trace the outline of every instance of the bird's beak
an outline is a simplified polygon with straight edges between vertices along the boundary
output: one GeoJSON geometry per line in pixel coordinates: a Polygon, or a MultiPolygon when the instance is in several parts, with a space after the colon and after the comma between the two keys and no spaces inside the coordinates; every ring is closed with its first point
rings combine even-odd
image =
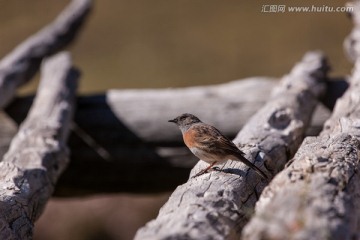
{"type": "Polygon", "coordinates": [[[167,121],[170,122],[176,123],[176,120],[174,119],[170,120],[167,121]]]}

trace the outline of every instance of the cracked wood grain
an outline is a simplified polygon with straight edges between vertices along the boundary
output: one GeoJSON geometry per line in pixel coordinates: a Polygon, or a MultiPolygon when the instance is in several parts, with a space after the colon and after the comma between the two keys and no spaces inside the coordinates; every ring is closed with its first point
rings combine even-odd
{"type": "Polygon", "coordinates": [[[70,56],[64,52],[46,60],[43,65],[40,85],[34,102],[26,119],[22,124],[18,132],[12,141],[9,149],[0,163],[0,239],[4,240],[13,239],[32,239],[32,234],[34,221],[39,217],[47,201],[53,192],[56,182],[68,163],[68,150],[65,143],[67,139],[72,115],[79,73],[71,65],[70,56]]]}
{"type": "Polygon", "coordinates": [[[91,0],[73,0],[54,21],[35,34],[31,36],[19,45],[11,52],[0,61],[0,108],[2,108],[9,104],[16,92],[17,88],[30,80],[34,76],[38,69],[43,58],[51,55],[65,47],[76,37],[91,8],[91,0]]]}
{"type": "MultiPolygon", "coordinates": [[[[263,192],[256,206],[256,213],[244,230],[242,238],[247,240],[270,239],[311,239],[359,239],[360,219],[360,190],[359,186],[360,132],[360,56],[355,52],[357,60],[350,82],[349,88],[343,97],[338,100],[331,118],[325,123],[324,129],[318,137],[310,137],[306,138],[288,167],[276,176],[270,184],[263,192]]],[[[359,9],[353,14],[359,18],[360,14],[359,9]]],[[[360,34],[355,39],[358,41],[360,34]]],[[[357,23],[354,28],[358,28],[357,23]]]]}
{"type": "MultiPolygon", "coordinates": [[[[170,197],[168,201],[161,209],[156,219],[148,223],[136,233],[135,239],[239,239],[242,228],[251,215],[258,197],[268,182],[261,179],[255,172],[250,170],[241,163],[228,161],[225,165],[223,172],[214,171],[196,178],[190,178],[188,182],[178,187],[170,197]]],[[[249,121],[233,141],[246,153],[246,157],[260,167],[271,177],[281,170],[289,158],[294,154],[301,142],[306,128],[317,103],[317,98],[324,94],[326,86],[325,82],[328,66],[323,55],[318,52],[310,52],[305,55],[302,61],[295,65],[290,74],[283,77],[278,87],[272,91],[271,98],[249,121]]],[[[201,160],[191,171],[190,177],[206,166],[201,160]]]]}

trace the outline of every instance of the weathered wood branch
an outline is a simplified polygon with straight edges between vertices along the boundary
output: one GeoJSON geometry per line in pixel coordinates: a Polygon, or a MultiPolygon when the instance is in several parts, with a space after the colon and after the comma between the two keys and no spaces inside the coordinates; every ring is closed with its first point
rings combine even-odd
{"type": "Polygon", "coordinates": [[[91,8],[91,0],[73,0],[63,12],[51,23],[35,34],[31,36],[19,45],[11,52],[0,61],[0,109],[7,105],[15,95],[16,88],[30,80],[38,70],[42,59],[47,56],[51,55],[65,47],[75,38],[79,31],[91,8]]]}
{"type": "MultiPolygon", "coordinates": [[[[109,91],[109,95],[100,95],[77,98],[77,110],[75,114],[75,120],[77,127],[70,138],[69,144],[72,151],[70,166],[61,177],[56,189],[56,195],[64,196],[105,192],[127,192],[142,193],[147,192],[170,191],[180,184],[185,182],[191,169],[196,164],[196,158],[185,148],[178,130],[165,121],[183,112],[191,112],[211,121],[229,137],[235,137],[237,132],[254,113],[268,101],[271,90],[279,82],[274,79],[264,78],[250,78],[219,85],[209,86],[172,89],[134,90],[123,90],[109,91]],[[103,154],[100,146],[106,149],[107,154],[103,154]],[[97,143],[94,145],[91,139],[97,143]]],[[[17,98],[6,109],[7,114],[19,124],[23,121],[32,102],[32,97],[17,98]]],[[[5,132],[0,132],[0,157],[6,150],[9,142],[16,131],[16,125],[5,115],[0,115],[0,125],[5,132]]],[[[319,134],[324,122],[330,115],[329,111],[320,104],[307,131],[311,135],[319,134]]],[[[328,83],[328,94],[324,103],[331,107],[334,100],[345,91],[347,84],[345,80],[337,79],[328,83]]]]}
{"type": "MultiPolygon", "coordinates": [[[[279,173],[276,177],[264,191],[256,207],[256,213],[249,224],[244,228],[243,239],[355,239],[359,239],[360,219],[360,190],[359,186],[360,130],[360,56],[357,52],[353,55],[358,59],[352,76],[349,89],[342,98],[338,100],[332,116],[326,123],[319,137],[310,137],[305,140],[289,166],[283,172],[279,173]]],[[[359,9],[355,14],[357,22],[360,15],[359,9]]],[[[360,41],[360,35],[357,35],[356,41],[360,41]]]]}
{"type": "Polygon", "coordinates": [[[42,68],[42,78],[37,95],[26,120],[22,124],[19,131],[13,139],[9,149],[0,164],[0,239],[32,239],[33,222],[39,217],[47,201],[53,192],[55,183],[68,163],[68,150],[66,146],[66,142],[72,115],[77,84],[78,72],[71,67],[71,61],[69,55],[62,53],[46,60],[42,68]]]}
{"type": "MultiPolygon", "coordinates": [[[[190,178],[188,182],[178,187],[167,202],[161,209],[157,218],[146,225],[137,232],[135,239],[239,239],[242,228],[247,221],[253,209],[259,195],[268,182],[261,179],[255,172],[250,170],[241,163],[235,162],[229,162],[225,164],[224,172],[214,172],[195,178],[190,178]]],[[[295,66],[289,75],[285,76],[278,87],[272,91],[272,95],[268,103],[254,115],[244,127],[234,141],[246,153],[246,157],[267,172],[269,176],[273,176],[282,169],[288,158],[294,154],[301,142],[306,128],[317,103],[317,98],[323,94],[325,89],[325,80],[328,67],[323,55],[317,52],[312,52],[305,55],[302,61],[295,66]]],[[[201,160],[191,172],[192,176],[207,165],[201,160]]]]}

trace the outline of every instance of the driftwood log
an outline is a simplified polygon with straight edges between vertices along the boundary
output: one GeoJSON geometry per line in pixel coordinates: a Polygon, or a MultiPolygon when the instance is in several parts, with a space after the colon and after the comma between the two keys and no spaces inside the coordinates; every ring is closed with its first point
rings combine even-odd
{"type": "Polygon", "coordinates": [[[28,116],[13,139],[9,149],[0,163],[0,239],[31,239],[34,221],[39,217],[47,201],[52,194],[57,180],[68,163],[68,150],[66,146],[66,142],[74,106],[75,92],[77,84],[78,72],[71,67],[71,61],[69,55],[63,53],[46,60],[42,68],[42,77],[38,92],[28,116]]]}
{"type": "MultiPolygon", "coordinates": [[[[203,119],[207,119],[229,137],[233,138],[237,134],[236,129],[240,129],[251,116],[269,100],[271,89],[279,82],[274,79],[264,78],[251,78],[214,86],[182,88],[174,89],[140,90],[111,90],[105,95],[82,97],[77,98],[77,110],[75,114],[75,126],[68,142],[72,150],[70,165],[60,179],[55,192],[59,196],[77,195],[104,192],[119,192],[123,191],[136,193],[168,191],[185,182],[191,169],[195,164],[197,160],[184,146],[179,131],[166,121],[183,112],[190,112],[198,115],[203,119]]],[[[16,98],[6,109],[7,115],[0,116],[1,125],[6,126],[6,132],[1,133],[1,140],[0,157],[6,150],[9,142],[16,131],[16,123],[20,124],[26,116],[32,101],[32,97],[16,98]]],[[[326,119],[330,116],[330,111],[320,104],[315,113],[308,134],[313,135],[318,133],[326,119]]],[[[332,103],[330,99],[336,99],[346,88],[346,82],[342,80],[329,82],[328,87],[330,95],[324,103],[331,107],[332,103]]]]}
{"type": "Polygon", "coordinates": [[[74,39],[87,16],[91,7],[91,0],[73,0],[65,10],[50,24],[20,44],[11,52],[0,61],[0,109],[7,105],[15,95],[17,88],[30,80],[38,70],[41,62],[44,57],[49,56],[60,50],[69,44],[74,39]]]}
{"type": "MultiPolygon", "coordinates": [[[[355,45],[353,56],[357,59],[354,71],[350,81],[350,87],[343,97],[338,100],[332,116],[326,123],[319,137],[312,137],[306,138],[290,165],[282,172],[281,171],[264,191],[256,207],[256,212],[251,221],[245,228],[243,234],[243,239],[355,239],[359,239],[360,219],[360,190],[359,186],[360,178],[358,173],[360,164],[360,58],[357,48],[360,38],[359,34],[355,35],[353,31],[350,37],[355,45]]],[[[358,7],[354,18],[356,29],[359,25],[360,15],[358,7]]]]}
{"type": "MultiPolygon", "coordinates": [[[[135,239],[239,239],[242,227],[248,220],[260,194],[268,182],[261,179],[255,172],[251,171],[241,163],[235,162],[227,162],[224,168],[224,172],[214,172],[194,178],[190,178],[188,182],[178,187],[171,196],[169,200],[161,209],[157,218],[146,225],[137,232],[135,239]]],[[[305,55],[302,61],[295,66],[289,75],[283,77],[279,86],[273,90],[271,98],[247,123],[234,141],[246,153],[246,157],[260,167],[271,177],[281,170],[289,158],[294,154],[301,143],[307,126],[317,103],[317,99],[325,92],[325,82],[328,66],[322,54],[317,52],[312,52],[305,55]]],[[[200,161],[191,172],[190,177],[194,175],[208,164],[200,161]]]]}

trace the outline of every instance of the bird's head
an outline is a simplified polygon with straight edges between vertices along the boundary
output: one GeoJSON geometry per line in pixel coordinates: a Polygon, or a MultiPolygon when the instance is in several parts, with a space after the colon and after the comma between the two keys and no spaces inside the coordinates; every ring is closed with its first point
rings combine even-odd
{"type": "Polygon", "coordinates": [[[192,126],[192,125],[197,123],[201,123],[201,120],[195,116],[191,114],[187,113],[185,113],[181,115],[175,118],[176,119],[169,120],[169,122],[172,122],[176,124],[180,127],[181,130],[186,129],[187,129],[192,126]]]}

